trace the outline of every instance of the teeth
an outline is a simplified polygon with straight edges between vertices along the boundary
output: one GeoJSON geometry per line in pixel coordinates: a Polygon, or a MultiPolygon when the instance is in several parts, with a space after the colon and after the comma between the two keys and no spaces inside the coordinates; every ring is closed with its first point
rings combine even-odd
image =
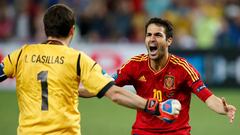
{"type": "Polygon", "coordinates": [[[153,45],[153,47],[158,45],[154,44],[156,43],[151,43],[148,45],[152,47],[153,45]]]}

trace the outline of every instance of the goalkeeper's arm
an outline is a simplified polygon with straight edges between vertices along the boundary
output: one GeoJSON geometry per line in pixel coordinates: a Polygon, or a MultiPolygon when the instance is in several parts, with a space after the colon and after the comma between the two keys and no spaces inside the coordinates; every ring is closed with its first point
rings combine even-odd
{"type": "Polygon", "coordinates": [[[78,96],[80,97],[87,98],[96,97],[96,95],[91,93],[84,88],[82,87],[78,89],[78,96]]]}
{"type": "MultiPolygon", "coordinates": [[[[173,122],[177,117],[181,109],[181,105],[179,101],[174,99],[170,99],[163,102],[159,103],[157,99],[151,98],[147,100],[139,96],[120,87],[113,85],[104,95],[114,102],[123,106],[130,108],[137,109],[135,108],[142,109],[146,112],[152,115],[154,115],[161,119],[161,120],[165,121],[169,123],[173,122]]],[[[94,97],[96,96],[85,89],[83,88],[79,88],[79,97],[90,98],[90,97],[94,97]]]]}
{"type": "Polygon", "coordinates": [[[152,99],[154,98],[147,99],[147,100],[133,93],[123,89],[124,88],[120,87],[113,85],[105,94],[105,96],[112,100],[114,102],[123,106],[136,109],[141,109],[148,113],[152,115],[154,115],[163,120],[167,122],[172,122],[177,118],[179,113],[180,113],[181,107],[181,105],[179,101],[174,99],[170,99],[163,102],[159,103],[157,99],[152,99]]]}

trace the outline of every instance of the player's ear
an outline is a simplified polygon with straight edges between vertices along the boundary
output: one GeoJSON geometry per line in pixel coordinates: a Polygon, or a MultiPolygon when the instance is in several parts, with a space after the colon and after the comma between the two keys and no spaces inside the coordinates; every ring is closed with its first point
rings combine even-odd
{"type": "Polygon", "coordinates": [[[172,44],[173,40],[172,36],[171,38],[170,36],[167,40],[167,45],[170,46],[172,44]]]}
{"type": "Polygon", "coordinates": [[[69,35],[74,35],[75,27],[75,25],[73,25],[70,30],[69,33],[69,35]]]}

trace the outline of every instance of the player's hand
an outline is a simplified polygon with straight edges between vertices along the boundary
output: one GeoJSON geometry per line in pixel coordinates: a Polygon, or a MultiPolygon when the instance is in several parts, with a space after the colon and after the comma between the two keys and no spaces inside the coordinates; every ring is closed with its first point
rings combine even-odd
{"type": "Polygon", "coordinates": [[[144,110],[144,111],[149,113],[153,115],[157,115],[157,117],[166,122],[170,123],[174,121],[178,116],[178,113],[179,115],[181,109],[181,105],[179,101],[175,99],[169,99],[163,102],[159,103],[157,99],[153,98],[149,98],[151,99],[148,99],[146,106],[144,110]]]}
{"type": "Polygon", "coordinates": [[[181,109],[181,105],[179,101],[175,99],[169,99],[163,102],[159,103],[159,108],[160,116],[157,116],[161,119],[166,122],[171,123],[176,120],[179,114],[181,109]]]}
{"type": "Polygon", "coordinates": [[[228,105],[224,97],[222,97],[222,101],[224,109],[224,110],[226,114],[229,119],[230,123],[233,123],[233,121],[235,117],[236,108],[232,105],[228,105]]]}

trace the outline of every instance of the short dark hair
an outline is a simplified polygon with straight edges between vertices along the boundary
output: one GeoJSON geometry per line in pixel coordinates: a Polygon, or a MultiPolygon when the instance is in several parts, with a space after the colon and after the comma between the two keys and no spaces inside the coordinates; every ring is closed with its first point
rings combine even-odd
{"type": "Polygon", "coordinates": [[[155,24],[159,26],[161,26],[165,28],[166,38],[167,39],[171,37],[172,39],[173,35],[173,26],[171,22],[167,20],[161,18],[157,18],[156,17],[152,18],[146,23],[145,28],[145,34],[147,33],[147,29],[150,24],[155,24]]]}
{"type": "Polygon", "coordinates": [[[44,28],[46,36],[48,37],[50,36],[58,38],[67,37],[70,31],[70,30],[75,23],[75,18],[74,13],[71,8],[68,7],[68,6],[61,4],[57,4],[48,8],[44,16],[43,20],[44,24],[44,28]]]}

